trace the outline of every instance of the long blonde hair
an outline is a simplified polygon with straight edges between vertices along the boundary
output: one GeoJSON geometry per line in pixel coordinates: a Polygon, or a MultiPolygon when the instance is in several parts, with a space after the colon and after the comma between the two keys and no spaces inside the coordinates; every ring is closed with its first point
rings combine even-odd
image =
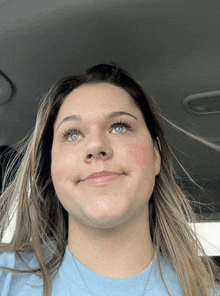
{"type": "Polygon", "coordinates": [[[0,200],[0,236],[1,240],[14,213],[17,212],[16,228],[10,243],[0,243],[0,252],[8,252],[15,251],[22,261],[22,252],[33,252],[38,260],[39,268],[29,268],[24,271],[0,267],[11,272],[24,272],[35,273],[43,278],[43,288],[44,296],[50,296],[52,289],[52,280],[62,263],[68,239],[68,214],[56,196],[51,177],[50,167],[51,163],[51,150],[53,138],[53,126],[60,107],[68,94],[74,89],[85,83],[107,82],[123,88],[129,93],[142,113],[152,138],[158,146],[161,156],[161,172],[156,178],[155,187],[149,204],[150,222],[150,229],[153,242],[156,247],[159,268],[164,285],[169,295],[162,273],[160,259],[161,254],[166,258],[171,258],[173,267],[178,276],[182,291],[184,296],[208,296],[210,289],[215,290],[216,281],[220,280],[218,267],[207,257],[195,233],[188,224],[196,222],[196,216],[192,209],[191,202],[187,196],[181,189],[177,182],[177,176],[172,164],[171,150],[165,138],[161,120],[161,116],[155,101],[143,88],[140,84],[136,81],[124,70],[114,65],[98,65],[89,69],[84,75],[66,77],[57,82],[42,99],[38,113],[35,128],[27,138],[19,145],[20,149],[17,157],[22,159],[19,166],[15,166],[16,160],[15,158],[8,170],[9,172],[13,166],[15,174],[6,175],[4,183],[4,191],[0,200]],[[50,259],[46,260],[44,254],[44,248],[51,248],[51,243],[56,242],[56,247],[52,250],[50,259]],[[204,256],[199,257],[199,253],[204,256]]]}

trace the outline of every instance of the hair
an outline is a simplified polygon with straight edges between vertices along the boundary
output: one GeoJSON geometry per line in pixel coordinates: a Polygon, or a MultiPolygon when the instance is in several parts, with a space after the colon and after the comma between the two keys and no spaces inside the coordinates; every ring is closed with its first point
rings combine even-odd
{"type": "Polygon", "coordinates": [[[19,166],[16,166],[16,174],[4,180],[5,188],[0,200],[0,219],[1,231],[0,236],[1,240],[14,213],[17,213],[16,228],[10,243],[0,243],[0,252],[15,252],[26,266],[24,271],[0,267],[2,269],[14,272],[23,272],[34,273],[43,278],[43,296],[50,296],[52,289],[52,279],[61,266],[68,240],[68,214],[61,204],[56,195],[51,176],[51,153],[53,138],[53,126],[60,108],[67,95],[72,91],[82,85],[103,82],[112,84],[127,90],[136,105],[141,111],[152,138],[157,146],[161,156],[161,169],[159,174],[156,178],[154,190],[149,203],[149,219],[151,236],[155,247],[161,278],[169,296],[170,295],[162,274],[160,255],[171,259],[172,266],[178,276],[182,291],[184,296],[207,296],[211,288],[214,292],[220,273],[217,266],[206,254],[195,233],[189,223],[196,223],[196,216],[192,209],[192,200],[183,191],[178,184],[178,177],[173,167],[172,160],[172,151],[165,137],[162,122],[162,117],[154,100],[142,86],[123,69],[115,65],[100,64],[90,68],[83,75],[66,77],[60,80],[43,96],[37,116],[35,128],[25,140],[25,144],[20,143],[21,148],[18,156],[21,160],[19,166]],[[27,266],[22,258],[22,252],[34,252],[40,266],[34,269],[27,266]],[[50,259],[46,261],[44,252],[45,247],[52,250],[50,259]],[[54,243],[56,247],[52,249],[54,243]]]}
{"type": "MultiPolygon", "coordinates": [[[[16,155],[16,151],[14,150],[9,146],[3,145],[4,146],[0,146],[0,193],[2,189],[3,179],[3,177],[7,168],[7,166],[11,159],[13,159],[16,155]]],[[[16,165],[15,163],[14,165],[16,165]]]]}

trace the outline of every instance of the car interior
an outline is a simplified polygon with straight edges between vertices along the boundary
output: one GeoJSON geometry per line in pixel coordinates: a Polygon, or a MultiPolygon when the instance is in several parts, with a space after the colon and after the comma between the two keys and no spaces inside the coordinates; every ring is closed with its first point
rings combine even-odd
{"type": "Polygon", "coordinates": [[[155,99],[163,116],[162,120],[167,137],[173,152],[173,162],[178,175],[178,182],[198,204],[194,208],[198,218],[197,226],[208,254],[220,264],[220,20],[219,16],[220,1],[216,0],[67,0],[0,0],[0,126],[1,184],[9,155],[16,153],[13,145],[24,138],[34,126],[40,99],[60,78],[71,75],[83,74],[88,67],[102,63],[116,63],[129,72],[138,80],[155,99]]]}

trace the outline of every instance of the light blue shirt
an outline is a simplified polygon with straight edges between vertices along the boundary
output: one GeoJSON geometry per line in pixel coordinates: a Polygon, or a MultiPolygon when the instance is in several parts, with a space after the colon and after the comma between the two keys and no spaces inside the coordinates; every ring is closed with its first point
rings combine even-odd
{"type": "MultiPolygon", "coordinates": [[[[105,277],[95,273],[87,268],[74,258],[67,246],[64,259],[58,273],[55,278],[53,284],[52,296],[91,296],[90,292],[95,296],[141,296],[142,294],[146,296],[154,296],[158,295],[163,296],[168,296],[162,282],[157,265],[157,259],[156,255],[147,268],[137,275],[124,279],[116,279],[105,277]],[[146,284],[145,293],[144,291],[145,283],[146,284]]],[[[0,296],[43,296],[42,282],[42,279],[33,274],[13,274],[9,272],[0,271],[0,296]]],[[[163,273],[165,281],[172,296],[178,296],[183,295],[179,283],[176,273],[174,272],[166,262],[164,258],[161,259],[163,273]]],[[[15,253],[11,252],[12,253],[4,253],[0,255],[0,266],[22,269],[24,268],[20,260],[16,258],[15,253]]],[[[36,267],[37,263],[36,258],[30,254],[26,254],[24,257],[25,261],[32,267],[36,267]]]]}

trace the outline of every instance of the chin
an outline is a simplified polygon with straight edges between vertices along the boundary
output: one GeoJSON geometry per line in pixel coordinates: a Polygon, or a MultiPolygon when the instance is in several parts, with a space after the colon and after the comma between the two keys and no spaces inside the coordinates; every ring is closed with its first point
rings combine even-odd
{"type": "Polygon", "coordinates": [[[125,225],[125,223],[117,221],[113,220],[115,221],[95,221],[93,222],[95,223],[90,225],[94,228],[101,229],[110,229],[119,227],[123,225],[124,223],[125,225]]]}
{"type": "Polygon", "coordinates": [[[94,215],[89,217],[89,222],[90,226],[102,229],[108,229],[118,227],[124,224],[128,221],[128,214],[124,214],[126,213],[119,215],[120,214],[116,215],[107,214],[107,212],[104,216],[104,214],[95,217],[94,215]]]}

